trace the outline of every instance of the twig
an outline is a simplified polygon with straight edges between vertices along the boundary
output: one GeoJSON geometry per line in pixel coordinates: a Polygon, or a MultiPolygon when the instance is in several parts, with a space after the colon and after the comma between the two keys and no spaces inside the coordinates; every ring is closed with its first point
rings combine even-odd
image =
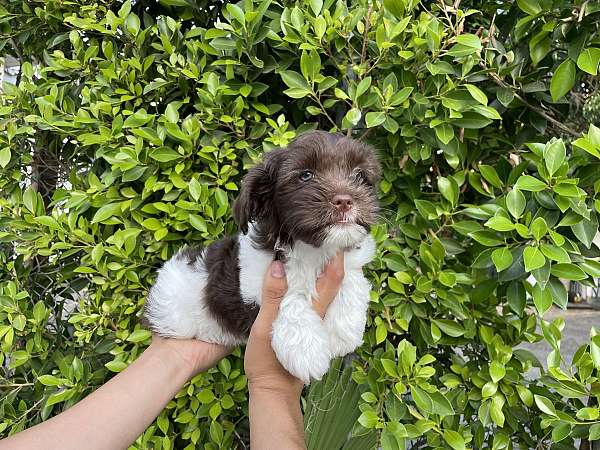
{"type": "Polygon", "coordinates": [[[368,128],[359,138],[359,140],[362,141],[372,132],[373,128],[368,128]]]}
{"type": "Polygon", "coordinates": [[[19,47],[13,38],[12,37],[9,39],[14,50],[18,57],[19,61],[19,71],[16,77],[16,83],[14,83],[18,86],[19,85],[22,73],[22,69],[24,60],[23,59],[23,55],[19,47]]]}
{"type": "MultiPolygon", "coordinates": [[[[579,134],[548,114],[540,108],[533,105],[526,100],[522,96],[515,92],[515,98],[519,99],[523,104],[535,112],[543,117],[554,125],[558,128],[574,137],[579,137],[579,134]]],[[[494,72],[489,72],[492,79],[498,86],[503,87],[507,87],[511,86],[506,83],[494,72]]]]}
{"type": "Polygon", "coordinates": [[[589,0],[586,0],[581,6],[579,12],[577,21],[580,22],[583,20],[583,16],[585,12],[589,0]]]}
{"type": "Polygon", "coordinates": [[[0,384],[0,389],[5,388],[15,387],[32,386],[35,384],[33,383],[12,383],[8,384],[0,384]]]}
{"type": "Polygon", "coordinates": [[[361,55],[361,66],[364,62],[366,57],[366,53],[368,38],[368,34],[370,27],[370,21],[373,8],[373,4],[371,3],[369,7],[367,15],[367,19],[365,23],[365,27],[363,35],[363,39],[361,55]]]}

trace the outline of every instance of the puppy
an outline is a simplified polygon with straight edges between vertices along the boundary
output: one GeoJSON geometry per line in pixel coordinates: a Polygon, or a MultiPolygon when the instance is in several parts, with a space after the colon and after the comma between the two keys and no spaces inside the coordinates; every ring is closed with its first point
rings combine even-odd
{"type": "Polygon", "coordinates": [[[234,218],[243,233],[222,239],[204,248],[185,248],[165,263],[149,293],[144,312],[145,320],[153,331],[166,337],[191,338],[227,345],[245,344],[259,308],[264,274],[275,256],[284,261],[289,290],[281,302],[278,316],[273,324],[272,347],[281,364],[293,375],[307,383],[312,379],[320,379],[327,371],[332,358],[350,353],[362,343],[369,297],[370,285],[360,269],[374,257],[376,247],[368,229],[376,220],[378,209],[375,187],[379,176],[379,165],[374,152],[369,146],[341,135],[316,131],[302,135],[285,148],[273,150],[266,154],[263,162],[250,170],[244,178],[240,194],[233,207],[234,218]],[[323,320],[312,307],[317,278],[324,266],[339,250],[345,250],[345,275],[340,290],[323,320]]]}

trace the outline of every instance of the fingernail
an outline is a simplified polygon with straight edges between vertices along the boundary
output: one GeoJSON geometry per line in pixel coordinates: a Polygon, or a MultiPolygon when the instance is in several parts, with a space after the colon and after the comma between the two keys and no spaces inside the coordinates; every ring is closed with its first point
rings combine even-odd
{"type": "Polygon", "coordinates": [[[280,261],[274,261],[271,265],[271,275],[276,278],[284,278],[285,276],[285,271],[283,263],[280,261]]]}

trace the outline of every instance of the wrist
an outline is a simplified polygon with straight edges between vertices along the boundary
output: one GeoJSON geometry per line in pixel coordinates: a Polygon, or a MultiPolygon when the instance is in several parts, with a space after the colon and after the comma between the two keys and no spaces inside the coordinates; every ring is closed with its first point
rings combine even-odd
{"type": "Polygon", "coordinates": [[[194,374],[193,365],[182,354],[179,345],[181,343],[174,339],[161,338],[157,339],[153,338],[152,343],[145,352],[150,358],[154,358],[171,373],[174,378],[183,383],[187,382],[194,374]]]}
{"type": "Polygon", "coordinates": [[[250,396],[272,396],[282,399],[295,400],[299,400],[301,394],[304,386],[304,382],[290,376],[291,380],[278,380],[268,379],[248,380],[248,388],[250,396]]]}

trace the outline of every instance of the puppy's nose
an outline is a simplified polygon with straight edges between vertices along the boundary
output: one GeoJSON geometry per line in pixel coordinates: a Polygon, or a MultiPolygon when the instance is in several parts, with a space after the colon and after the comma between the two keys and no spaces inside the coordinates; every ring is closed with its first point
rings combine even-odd
{"type": "Polygon", "coordinates": [[[336,206],[336,208],[342,212],[347,212],[352,208],[353,204],[353,199],[350,195],[344,194],[338,194],[333,197],[332,203],[336,206]]]}

